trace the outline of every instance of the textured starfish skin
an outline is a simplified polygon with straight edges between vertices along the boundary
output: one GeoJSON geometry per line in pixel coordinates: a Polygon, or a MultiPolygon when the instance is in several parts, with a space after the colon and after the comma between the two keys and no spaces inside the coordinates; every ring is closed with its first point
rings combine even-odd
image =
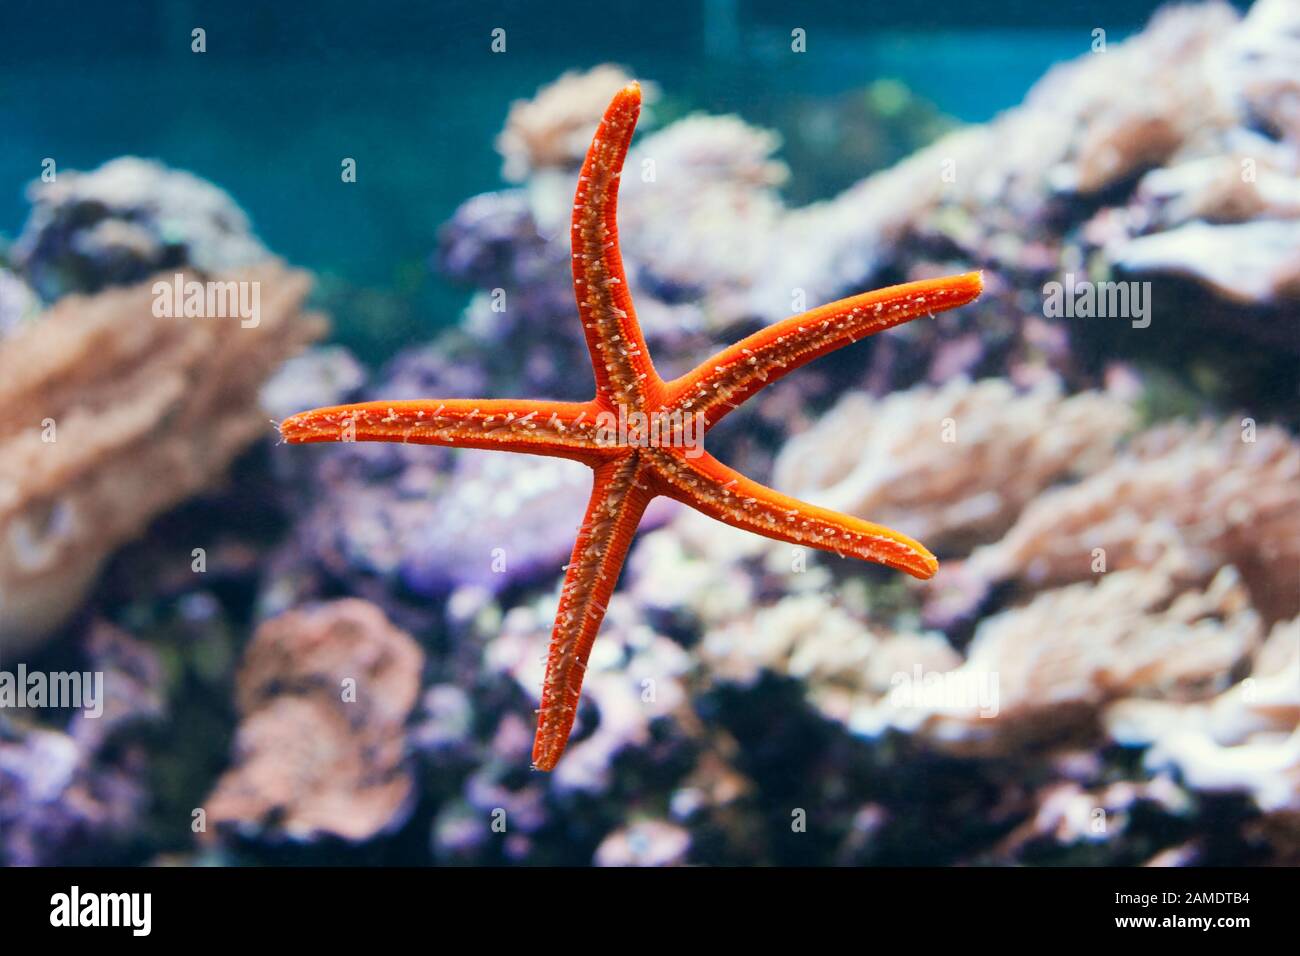
{"type": "Polygon", "coordinates": [[[593,490],[566,572],[551,639],[533,754],[536,769],[552,770],[565,748],[575,719],[587,659],[642,514],[654,496],[669,496],[723,522],[768,537],[887,565],[923,579],[933,576],[939,563],[920,543],[890,529],[793,499],[733,471],[694,443],[646,440],[646,434],[601,428],[613,414],[638,412],[670,422],[697,415],[703,432],[760,389],[823,354],[912,319],[968,303],[982,291],[980,274],[972,273],[900,285],[843,299],[771,325],[721,352],[682,377],[667,383],[656,373],[635,315],[619,251],[616,217],[618,183],[641,103],[640,88],[633,83],[615,95],[596,133],[579,177],[572,218],[573,276],[577,303],[596,378],[596,396],[586,403],[509,400],[381,401],[318,409],[293,416],[280,425],[287,442],[386,441],[493,449],[570,458],[594,469],[593,490]]]}

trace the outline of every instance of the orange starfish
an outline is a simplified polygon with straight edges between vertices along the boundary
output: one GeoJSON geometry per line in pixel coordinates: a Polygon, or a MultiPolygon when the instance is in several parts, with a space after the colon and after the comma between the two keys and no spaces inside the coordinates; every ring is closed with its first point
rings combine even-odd
{"type": "Polygon", "coordinates": [[[654,496],[669,496],[723,522],[767,537],[885,564],[926,580],[937,571],[937,560],[919,543],[890,529],[793,499],[755,482],[711,457],[700,444],[703,433],[760,389],[823,354],[911,319],[968,303],[981,293],[979,272],[909,283],[843,299],[769,326],[717,354],[686,375],[668,383],[657,376],[634,312],[619,249],[616,220],[618,182],[640,109],[641,91],[636,82],[617,92],[599,125],[579,176],[572,217],[572,252],[575,295],[595,373],[596,396],[584,403],[505,399],[382,401],[323,408],[297,414],[280,425],[285,441],[296,443],[348,440],[405,442],[501,450],[570,458],[593,468],[593,489],[565,576],[551,639],[533,754],[536,769],[552,770],[565,748],[573,725],[588,657],[641,516],[654,496]]]}

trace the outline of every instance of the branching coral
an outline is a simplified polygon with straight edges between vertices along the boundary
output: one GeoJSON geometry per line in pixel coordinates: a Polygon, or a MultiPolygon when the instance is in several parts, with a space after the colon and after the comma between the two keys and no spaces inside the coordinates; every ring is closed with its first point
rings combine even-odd
{"type": "Polygon", "coordinates": [[[287,613],[262,624],[250,645],[240,670],[237,699],[242,718],[235,745],[234,767],[221,778],[204,805],[212,835],[231,830],[306,839],[324,833],[360,841],[401,822],[413,788],[407,765],[404,723],[419,694],[423,653],[410,636],[395,628],[375,605],[351,598],[287,613]]]}
{"type": "Polygon", "coordinates": [[[228,278],[260,284],[260,322],[245,328],[239,318],[155,318],[152,309],[155,297],[150,283],[88,297],[71,296],[0,344],[0,637],[8,651],[40,639],[72,613],[109,552],[142,532],[152,518],[217,481],[235,456],[268,428],[257,401],[258,388],[279,364],[322,331],[322,321],[301,311],[310,283],[307,275],[270,262],[228,278]]]}

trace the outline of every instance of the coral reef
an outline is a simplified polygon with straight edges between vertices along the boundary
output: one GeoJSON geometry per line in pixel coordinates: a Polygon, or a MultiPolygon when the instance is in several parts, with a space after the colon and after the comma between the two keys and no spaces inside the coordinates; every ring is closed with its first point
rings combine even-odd
{"type": "Polygon", "coordinates": [[[378,608],[361,600],[351,599],[293,611],[267,621],[259,628],[247,650],[239,674],[237,700],[241,721],[234,748],[234,763],[204,802],[210,834],[248,833],[300,840],[328,834],[360,841],[400,824],[412,797],[412,780],[407,766],[404,724],[418,697],[424,656],[415,641],[392,625],[378,608]]]}
{"type": "Polygon", "coordinates": [[[270,263],[231,276],[266,278],[261,329],[148,320],[148,276],[187,267],[221,271],[266,256],[229,198],[183,174],[131,160],[34,188],[35,210],[0,283],[0,654],[77,655],[106,672],[110,706],[102,720],[0,715],[0,858],[6,863],[319,861],[486,864],[1227,865],[1300,862],[1300,449],[1295,433],[1300,122],[1295,3],[1258,0],[1244,16],[1213,1],[1164,11],[1140,35],[1056,68],[999,120],[953,132],[923,109],[915,127],[890,119],[891,142],[932,145],[863,180],[868,153],[822,128],[826,109],[872,130],[888,89],[820,110],[794,148],[735,117],[687,116],[637,140],[629,159],[622,222],[629,283],[662,374],[682,373],[734,335],[859,288],[981,266],[987,291],[978,306],[891,332],[775,386],[718,431],[718,456],[792,494],[893,524],[940,548],[940,576],[919,588],[831,556],[745,534],[670,504],[638,536],[591,659],[570,752],[551,776],[530,772],[530,731],[559,584],[589,480],[571,463],[388,445],[343,444],[288,456],[265,421],[311,405],[372,398],[528,394],[565,400],[589,397],[585,344],[575,322],[567,220],[582,152],[621,69],[572,74],[513,109],[497,145],[513,187],[467,199],[440,231],[436,266],[476,292],[458,326],[400,353],[372,377],[336,347],[284,361],[317,331],[300,307],[307,280],[270,263]],[[1045,315],[1042,286],[1067,274],[1152,282],[1153,325],[1045,315]],[[37,315],[38,297],[125,284],[37,315]],[[33,642],[81,605],[83,617],[57,642],[33,642]],[[836,164],[830,197],[803,207],[824,168],[836,164]],[[177,559],[207,546],[207,575],[177,559]],[[192,808],[206,809],[207,834],[191,833],[192,808]],[[40,442],[44,418],[55,421],[57,442],[40,442]]]}
{"type": "Polygon", "coordinates": [[[41,639],[73,612],[110,551],[142,532],[153,517],[218,481],[234,457],[266,430],[266,417],[257,405],[257,389],[279,364],[324,330],[322,321],[301,310],[311,280],[271,261],[229,278],[261,285],[260,322],[247,328],[236,318],[171,319],[153,317],[154,294],[150,282],[89,297],[68,297],[0,345],[0,590],[0,639],[9,651],[41,639]]]}

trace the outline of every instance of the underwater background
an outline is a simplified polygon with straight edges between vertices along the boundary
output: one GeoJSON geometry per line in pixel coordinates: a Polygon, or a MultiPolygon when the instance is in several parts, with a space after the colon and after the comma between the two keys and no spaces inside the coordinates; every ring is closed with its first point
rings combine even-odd
{"type": "Polygon", "coordinates": [[[104,674],[104,716],[88,720],[73,708],[0,706],[0,860],[7,864],[1226,864],[1300,863],[1300,4],[1106,2],[864,3],[464,3],[90,4],[7,0],[0,40],[0,653],[0,669],[104,674]],[[269,421],[334,401],[420,397],[591,397],[570,279],[566,219],[582,154],[608,97],[631,77],[646,84],[648,105],[628,165],[654,158],[662,188],[627,181],[619,215],[633,298],[665,377],[786,314],[890,283],[982,268],[988,292],[978,303],[830,355],[766,392],[709,439],[717,457],[784,492],[894,527],[927,543],[944,565],[932,583],[743,535],[672,506],[649,513],[596,645],[573,745],[553,775],[531,772],[528,758],[550,617],[591,479],[571,462],[391,445],[284,447],[269,421]],[[152,318],[151,280],[183,271],[261,283],[261,323],[152,318]],[[1052,294],[1124,283],[1124,312],[1105,316],[1052,294]],[[941,698],[952,674],[993,697],[971,712],[941,698]]]}
{"type": "MultiPolygon", "coordinates": [[[[336,335],[372,361],[387,357],[413,337],[455,322],[468,297],[426,264],[438,228],[466,197],[501,185],[500,161],[492,145],[510,103],[568,70],[612,62],[664,83],[670,116],[697,110],[729,114],[788,133],[802,103],[828,105],[881,79],[900,82],[939,116],[979,123],[1017,102],[1050,65],[1078,51],[1078,35],[1104,22],[1113,40],[1140,27],[1157,3],[1063,3],[1046,12],[1036,3],[930,5],[913,11],[886,4],[802,4],[795,19],[818,37],[815,57],[787,57],[790,13],[780,3],[668,2],[646,12],[612,3],[595,15],[582,4],[346,2],[260,5],[142,2],[125,12],[93,4],[13,0],[5,5],[12,25],[0,39],[0,111],[6,136],[0,163],[0,230],[15,233],[26,215],[23,185],[53,150],[68,168],[89,169],[122,154],[156,157],[211,180],[236,197],[267,245],[290,260],[377,294],[390,327],[336,316],[336,335]],[[367,169],[359,190],[339,191],[334,173],[341,155],[353,156],[367,169]],[[167,37],[187,37],[194,24],[221,38],[205,58],[167,37]],[[502,59],[480,40],[505,23],[516,47],[502,59]]],[[[826,197],[854,181],[853,172],[804,168],[791,195],[800,202],[826,197]]],[[[878,167],[898,157],[887,143],[866,159],[878,167]]]]}

